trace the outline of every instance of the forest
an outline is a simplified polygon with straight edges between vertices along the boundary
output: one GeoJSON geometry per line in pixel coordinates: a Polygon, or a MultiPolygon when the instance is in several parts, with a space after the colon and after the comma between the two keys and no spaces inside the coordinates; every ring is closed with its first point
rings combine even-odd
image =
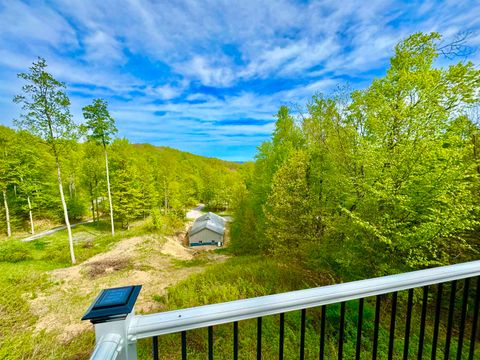
{"type": "Polygon", "coordinates": [[[259,147],[254,166],[249,166],[245,189],[238,200],[232,232],[232,245],[239,254],[267,254],[286,259],[296,259],[307,269],[328,269],[344,280],[362,278],[454,263],[476,258],[479,250],[480,170],[479,108],[480,70],[472,62],[460,61],[447,67],[434,66],[439,57],[439,35],[418,33],[411,36],[397,45],[385,76],[374,80],[366,89],[349,92],[344,88],[329,96],[317,94],[307,104],[305,110],[299,112],[283,106],[279,109],[272,139],[259,147]]]}
{"type": "MultiPolygon", "coordinates": [[[[162,221],[168,222],[182,221],[188,207],[203,202],[213,210],[224,210],[231,206],[234,191],[239,185],[238,164],[200,157],[173,149],[145,144],[131,144],[125,139],[115,139],[108,147],[109,165],[114,221],[116,226],[127,228],[132,221],[150,216],[165,217],[162,221]]],[[[7,227],[13,236],[24,235],[64,221],[58,189],[55,161],[48,145],[44,140],[26,131],[0,126],[1,164],[0,182],[3,193],[0,228],[4,236],[8,235],[7,227]]],[[[97,220],[109,215],[104,152],[102,146],[92,141],[63,140],[57,142],[63,183],[70,222],[87,218],[97,220]]]]}

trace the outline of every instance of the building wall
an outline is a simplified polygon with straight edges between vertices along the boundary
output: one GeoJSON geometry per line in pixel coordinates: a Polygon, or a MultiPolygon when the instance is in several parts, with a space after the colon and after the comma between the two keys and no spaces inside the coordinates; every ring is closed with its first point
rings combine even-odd
{"type": "Polygon", "coordinates": [[[189,237],[189,242],[190,246],[209,245],[214,244],[212,245],[216,245],[219,241],[223,246],[223,235],[214,232],[208,229],[204,229],[189,237]]]}

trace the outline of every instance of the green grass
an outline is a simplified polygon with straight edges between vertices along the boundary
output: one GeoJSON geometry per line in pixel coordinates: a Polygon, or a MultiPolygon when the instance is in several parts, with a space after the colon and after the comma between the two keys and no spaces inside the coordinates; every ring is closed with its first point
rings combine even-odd
{"type": "MultiPolygon", "coordinates": [[[[59,331],[54,330],[47,332],[34,332],[34,326],[38,319],[31,311],[28,300],[34,299],[42,292],[54,285],[47,275],[47,271],[70,266],[70,258],[66,231],[61,231],[31,242],[23,243],[15,239],[2,241],[0,245],[0,287],[2,291],[0,297],[0,317],[2,321],[2,327],[0,331],[0,359],[88,359],[94,345],[94,335],[91,331],[85,332],[68,342],[58,342],[57,337],[59,331]]],[[[110,236],[108,223],[91,223],[72,228],[75,244],[75,252],[78,263],[107,250],[122,238],[140,235],[145,232],[145,227],[139,226],[128,231],[118,231],[115,237],[110,236]]],[[[83,294],[74,294],[73,296],[81,296],[83,294]]]]}
{"type": "MultiPolygon", "coordinates": [[[[205,272],[190,276],[188,279],[169,288],[166,295],[154,297],[159,303],[157,311],[163,311],[241,299],[306,288],[316,285],[326,283],[325,279],[297,268],[278,263],[273,259],[256,256],[232,257],[223,263],[209,266],[205,272]]],[[[256,340],[256,320],[240,322],[240,347],[243,354],[241,358],[250,359],[255,358],[256,340]]],[[[271,316],[264,319],[263,325],[264,359],[271,359],[277,348],[276,341],[278,335],[278,317],[271,316]]],[[[219,358],[232,358],[232,337],[231,324],[215,326],[215,351],[219,358]]],[[[207,346],[207,337],[206,328],[188,332],[188,339],[189,359],[204,359],[207,346]]],[[[170,359],[179,358],[179,334],[160,337],[160,347],[162,351],[161,358],[170,359]]],[[[287,329],[286,348],[290,354],[299,340],[299,335],[294,330],[295,324],[299,323],[299,313],[295,312],[286,315],[287,329]]],[[[149,341],[141,341],[139,348],[139,358],[149,358],[149,341]]],[[[318,342],[314,338],[312,329],[307,339],[308,349],[313,353],[318,347],[318,342]]],[[[314,323],[310,321],[307,327],[313,329],[314,323]]]]}
{"type": "MultiPolygon", "coordinates": [[[[50,270],[70,266],[66,232],[60,232],[29,243],[10,241],[0,243],[0,285],[2,292],[0,299],[0,316],[2,323],[0,334],[0,359],[36,358],[41,359],[87,359],[94,347],[94,331],[87,331],[67,342],[57,341],[58,331],[36,333],[33,328],[38,319],[30,310],[29,300],[34,299],[54,285],[46,274],[50,270]]],[[[206,266],[205,271],[191,276],[187,279],[169,288],[165,295],[153,295],[159,306],[151,311],[165,311],[284,292],[328,284],[333,277],[320,269],[313,274],[290,264],[280,263],[271,258],[256,256],[231,257],[224,262],[209,266],[208,254],[204,254],[190,261],[174,261],[178,268],[206,266]]],[[[127,232],[119,232],[113,239],[109,234],[108,224],[86,224],[74,229],[76,255],[79,262],[106,251],[121,238],[144,234],[146,229],[140,226],[127,232]]],[[[300,310],[285,314],[285,359],[298,359],[300,336],[300,310]]],[[[278,339],[279,317],[275,315],[263,318],[263,359],[278,358],[278,339]]],[[[319,344],[320,308],[307,310],[306,333],[306,359],[318,358],[319,344]]],[[[344,342],[344,359],[354,358],[358,317],[356,300],[346,304],[346,326],[344,342]]],[[[255,359],[256,345],[256,319],[239,322],[240,359],[255,359]]],[[[339,312],[340,304],[327,306],[326,349],[326,359],[335,359],[337,355],[339,312]]],[[[367,299],[364,308],[364,323],[362,331],[362,360],[371,358],[375,306],[374,299],[367,299]]],[[[214,327],[214,350],[217,358],[232,358],[232,323],[214,327]]],[[[207,329],[187,331],[188,359],[205,359],[207,348],[207,329]]],[[[388,349],[390,314],[390,299],[383,298],[379,336],[379,359],[386,358],[388,349]]],[[[409,358],[416,358],[420,327],[421,289],[415,291],[415,303],[412,321],[409,358]]],[[[402,358],[406,292],[400,292],[396,322],[395,359],[402,358]]],[[[173,334],[159,337],[162,359],[177,359],[180,355],[180,334],[173,334]]],[[[431,358],[431,341],[433,332],[435,292],[431,291],[430,304],[425,331],[425,358],[431,358]]],[[[443,356],[449,287],[445,286],[444,292],[438,356],[443,356]]],[[[452,358],[456,355],[459,311],[463,287],[458,286],[455,329],[452,339],[451,352],[452,358]]],[[[151,341],[147,339],[138,343],[139,359],[150,359],[151,341]]],[[[466,329],[464,355],[468,352],[470,331],[470,324],[466,329]]],[[[76,304],[75,298],[81,298],[83,294],[72,294],[72,304],[76,304]]],[[[228,247],[215,252],[228,253],[228,247]]],[[[471,305],[467,316],[471,317],[473,309],[471,305]]],[[[478,350],[474,358],[480,358],[478,350]]]]}
{"type": "MultiPolygon", "coordinates": [[[[208,267],[205,272],[191,276],[186,280],[169,288],[167,295],[155,297],[159,304],[157,311],[165,311],[259,296],[317,286],[328,283],[327,277],[319,277],[291,266],[286,266],[271,259],[255,256],[231,257],[226,262],[208,267]]],[[[299,359],[301,311],[296,311],[285,314],[285,359],[299,359]]],[[[307,310],[305,345],[305,359],[318,359],[321,309],[315,308],[307,310]]],[[[340,304],[327,305],[325,351],[326,359],[336,359],[338,355],[338,329],[340,317],[340,304]]],[[[358,301],[351,301],[346,303],[344,349],[344,359],[355,359],[358,314],[358,301]]],[[[279,315],[263,317],[262,356],[266,359],[278,358],[279,315]]],[[[365,299],[362,332],[362,359],[371,359],[373,339],[375,311],[375,298],[365,299]]],[[[256,355],[256,319],[239,322],[240,359],[253,359],[256,355]]],[[[386,296],[382,300],[378,353],[378,359],[387,359],[390,328],[391,296],[386,296]]],[[[220,358],[232,358],[233,338],[232,323],[214,327],[214,352],[220,358]]],[[[406,304],[407,291],[399,292],[394,349],[394,359],[402,359],[404,343],[406,304]]],[[[205,359],[207,351],[207,329],[187,331],[188,359],[205,359]]],[[[416,358],[419,344],[421,304],[422,289],[416,289],[414,293],[415,304],[413,309],[409,351],[409,358],[416,358]]],[[[162,358],[169,359],[180,358],[180,333],[159,337],[159,346],[162,358]]],[[[430,358],[434,319],[434,310],[436,295],[432,287],[425,327],[424,358],[430,358]]],[[[447,317],[449,286],[444,287],[441,322],[437,356],[442,358],[446,335],[445,328],[447,317]]],[[[462,289],[458,289],[454,328],[451,345],[451,358],[456,358],[458,331],[458,321],[461,305],[462,289]]],[[[467,358],[469,349],[473,307],[469,307],[462,359],[467,358]]],[[[140,359],[149,359],[150,341],[142,340],[139,347],[140,359]]],[[[480,358],[480,344],[476,345],[475,360],[480,358]]]]}

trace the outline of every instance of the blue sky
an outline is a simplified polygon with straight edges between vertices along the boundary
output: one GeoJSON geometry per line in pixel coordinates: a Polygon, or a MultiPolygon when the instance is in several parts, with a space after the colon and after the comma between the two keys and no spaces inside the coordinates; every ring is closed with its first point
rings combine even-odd
{"type": "MultiPolygon", "coordinates": [[[[10,125],[20,110],[10,99],[20,91],[21,83],[15,74],[26,70],[37,56],[45,57],[52,75],[66,83],[72,103],[72,112],[77,123],[82,121],[81,108],[97,96],[106,99],[119,129],[119,135],[133,142],[168,146],[202,155],[242,161],[252,159],[259,144],[270,137],[278,107],[283,104],[304,104],[316,92],[330,93],[336,86],[348,83],[351,88],[364,88],[373,78],[384,74],[395,44],[403,38],[416,31],[439,31],[447,40],[460,31],[469,30],[473,32],[469,42],[472,47],[480,46],[480,1],[461,1],[305,1],[113,1],[107,0],[31,1],[0,0],[0,124],[10,125]]],[[[470,59],[479,64],[480,56],[478,50],[470,59]]]]}

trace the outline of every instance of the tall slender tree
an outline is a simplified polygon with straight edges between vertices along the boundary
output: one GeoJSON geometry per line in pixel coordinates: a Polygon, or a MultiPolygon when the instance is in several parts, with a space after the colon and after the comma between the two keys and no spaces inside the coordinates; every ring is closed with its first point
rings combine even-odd
{"type": "Polygon", "coordinates": [[[73,240],[66,202],[63,189],[60,163],[59,159],[61,148],[60,144],[62,140],[71,139],[75,137],[76,133],[76,128],[69,110],[70,100],[65,90],[66,88],[65,84],[55,79],[51,74],[46,71],[47,64],[44,58],[38,58],[32,65],[27,73],[21,73],[17,76],[27,82],[22,88],[22,94],[14,97],[14,102],[22,105],[23,112],[20,119],[15,121],[19,127],[28,129],[45,140],[49,146],[55,158],[58,184],[68,235],[70,253],[72,264],[76,263],[73,245],[73,240]]]}
{"type": "Polygon", "coordinates": [[[6,233],[9,238],[12,234],[11,230],[10,213],[7,191],[7,188],[13,184],[14,177],[13,172],[16,166],[16,158],[13,154],[13,142],[14,132],[3,127],[0,131],[0,186],[2,193],[5,212],[6,233]]]}
{"type": "Polygon", "coordinates": [[[107,148],[117,131],[114,120],[109,113],[107,107],[107,102],[102,99],[94,99],[93,104],[83,107],[83,114],[85,119],[87,120],[86,125],[91,134],[88,135],[89,139],[95,141],[103,146],[105,157],[105,162],[107,185],[109,203],[112,237],[115,233],[114,224],[113,210],[109,176],[108,153],[107,148]]]}

